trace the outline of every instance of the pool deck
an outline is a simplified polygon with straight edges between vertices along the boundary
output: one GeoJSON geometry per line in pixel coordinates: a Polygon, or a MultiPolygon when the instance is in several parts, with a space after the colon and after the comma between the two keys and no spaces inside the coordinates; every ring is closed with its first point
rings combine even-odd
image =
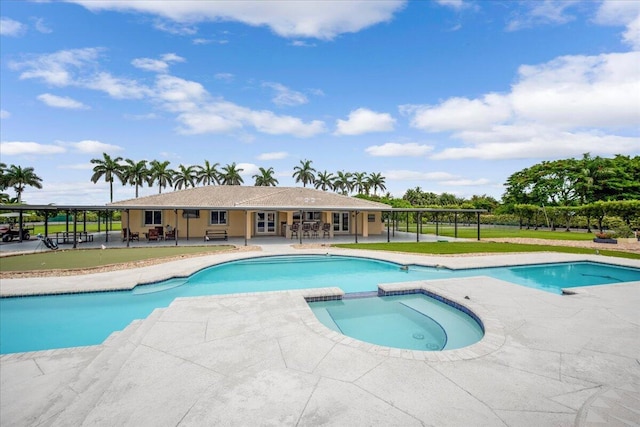
{"type": "MultiPolygon", "coordinates": [[[[465,349],[442,352],[423,352],[384,348],[344,337],[320,325],[303,298],[311,294],[337,290],[291,291],[182,298],[115,333],[103,345],[0,356],[0,425],[65,426],[69,425],[178,426],[203,425],[470,426],[625,426],[640,424],[640,282],[572,289],[575,295],[557,295],[484,277],[417,282],[393,286],[423,287],[468,306],[485,322],[487,332],[481,342],[465,349]]],[[[599,256],[550,253],[514,254],[455,257],[427,256],[322,247],[297,248],[288,243],[262,245],[257,251],[229,252],[134,269],[59,278],[6,279],[0,283],[1,295],[56,293],[128,288],[136,284],[154,282],[175,275],[187,275],[209,265],[248,257],[287,254],[355,255],[401,263],[462,268],[586,260],[640,267],[639,261],[599,256]]]]}

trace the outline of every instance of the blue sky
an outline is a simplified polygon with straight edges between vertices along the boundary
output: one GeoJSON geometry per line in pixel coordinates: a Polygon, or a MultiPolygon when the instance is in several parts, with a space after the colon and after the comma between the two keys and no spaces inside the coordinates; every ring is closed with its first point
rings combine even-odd
{"type": "MultiPolygon", "coordinates": [[[[109,201],[107,183],[91,184],[91,158],[102,158],[102,152],[135,160],[170,160],[172,168],[209,162],[223,166],[234,162],[243,169],[244,185],[251,185],[259,167],[273,167],[280,186],[294,186],[293,168],[308,158],[317,171],[380,172],[386,179],[387,191],[400,198],[408,188],[466,196],[486,194],[500,199],[508,175],[544,160],[592,155],[640,155],[640,1],[478,1],[468,0],[412,1],[253,1],[141,2],[103,1],[31,2],[2,0],[0,48],[1,162],[32,167],[43,180],[43,190],[27,189],[22,199],[31,204],[103,204],[109,201]]],[[[134,197],[133,186],[114,185],[114,201],[134,197]]],[[[140,195],[156,194],[157,188],[144,188],[140,195]]]]}

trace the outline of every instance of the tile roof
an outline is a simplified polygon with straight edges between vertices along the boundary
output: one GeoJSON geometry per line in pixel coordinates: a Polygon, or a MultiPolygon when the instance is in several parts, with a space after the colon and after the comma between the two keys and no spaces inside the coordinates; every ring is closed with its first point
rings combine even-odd
{"type": "Polygon", "coordinates": [[[311,210],[333,210],[348,209],[371,210],[387,210],[392,209],[390,205],[337,194],[310,188],[298,187],[223,186],[222,186],[204,186],[110,203],[108,207],[137,208],[195,208],[208,209],[212,208],[237,209],[271,209],[294,210],[298,209],[311,210]]]}

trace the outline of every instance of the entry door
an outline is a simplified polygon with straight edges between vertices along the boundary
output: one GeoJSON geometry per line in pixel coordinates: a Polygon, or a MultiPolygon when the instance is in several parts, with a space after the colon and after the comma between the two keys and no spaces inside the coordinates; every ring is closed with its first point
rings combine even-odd
{"type": "Polygon", "coordinates": [[[333,212],[333,228],[335,233],[348,233],[350,228],[349,229],[350,223],[349,219],[350,217],[349,212],[333,212]]]}
{"type": "Polygon", "coordinates": [[[256,213],[256,234],[275,234],[276,230],[276,212],[260,211],[256,213]]]}

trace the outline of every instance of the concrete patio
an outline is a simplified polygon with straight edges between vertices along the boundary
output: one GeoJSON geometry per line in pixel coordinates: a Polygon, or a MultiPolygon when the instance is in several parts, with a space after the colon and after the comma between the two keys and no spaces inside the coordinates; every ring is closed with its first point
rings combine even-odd
{"type": "MultiPolygon", "coordinates": [[[[424,352],[393,349],[367,344],[332,332],[317,321],[303,297],[319,290],[258,293],[176,299],[169,307],[155,310],[149,317],[136,321],[98,346],[1,355],[0,360],[0,425],[93,425],[168,426],[211,425],[341,425],[536,426],[640,426],[640,282],[572,289],[576,295],[557,295],[485,277],[412,283],[411,287],[423,287],[470,307],[485,323],[486,335],[480,343],[463,349],[440,352],[424,352]]],[[[245,252],[231,252],[170,262],[162,269],[147,267],[59,279],[13,279],[0,282],[1,295],[130,288],[139,283],[165,279],[168,273],[185,276],[208,265],[252,256],[311,253],[363,256],[407,264],[440,265],[452,268],[462,268],[550,262],[588,260],[640,267],[640,262],[599,256],[549,253],[492,255],[468,257],[440,257],[329,248],[296,248],[288,240],[245,252]]]]}

